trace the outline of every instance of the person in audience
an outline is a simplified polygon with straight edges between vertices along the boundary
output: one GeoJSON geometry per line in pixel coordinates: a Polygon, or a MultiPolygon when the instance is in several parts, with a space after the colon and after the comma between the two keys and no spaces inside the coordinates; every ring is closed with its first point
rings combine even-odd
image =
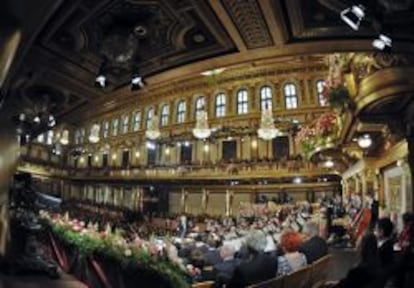
{"type": "Polygon", "coordinates": [[[268,232],[266,234],[266,246],[264,252],[272,256],[276,255],[277,250],[276,246],[272,233],[268,232]]]}
{"type": "Polygon", "coordinates": [[[233,273],[236,267],[241,263],[241,259],[234,258],[235,250],[233,245],[229,244],[224,244],[220,249],[220,257],[222,258],[222,262],[216,264],[213,268],[213,274],[215,277],[215,283],[214,287],[220,288],[224,285],[228,285],[233,276],[233,273]]]}
{"type": "Polygon", "coordinates": [[[303,253],[299,252],[299,249],[302,244],[302,236],[297,232],[293,231],[289,231],[282,234],[281,239],[281,248],[283,249],[284,255],[278,257],[277,272],[277,276],[285,275],[296,271],[307,264],[306,256],[303,253]]]}
{"type": "Polygon", "coordinates": [[[300,246],[299,251],[305,255],[308,264],[310,264],[322,257],[328,254],[328,246],[325,240],[318,235],[319,233],[318,225],[314,222],[306,222],[303,229],[303,233],[306,238],[305,242],[300,246]]]}
{"type": "Polygon", "coordinates": [[[378,251],[378,245],[376,237],[373,233],[369,233],[364,235],[358,245],[359,261],[356,267],[350,270],[345,278],[340,281],[334,288],[374,288],[381,287],[380,282],[382,282],[382,279],[377,278],[379,274],[380,262],[378,251]]]}
{"type": "Polygon", "coordinates": [[[193,273],[193,281],[196,282],[200,282],[208,280],[209,280],[213,277],[206,271],[204,271],[204,268],[206,264],[205,256],[202,251],[196,248],[191,252],[189,260],[189,264],[192,266],[192,270],[196,273],[193,273]]]}
{"type": "Polygon", "coordinates": [[[400,258],[396,263],[395,286],[398,288],[414,287],[414,222],[414,214],[408,212],[403,214],[402,221],[403,219],[403,230],[398,237],[397,248],[401,249],[401,253],[400,258]]]}
{"type": "Polygon", "coordinates": [[[209,235],[207,239],[208,248],[204,255],[205,255],[205,260],[207,265],[209,265],[213,266],[221,262],[222,260],[221,256],[220,258],[220,253],[218,249],[216,249],[220,246],[220,242],[211,235],[209,235]]]}
{"type": "Polygon", "coordinates": [[[398,245],[400,249],[404,251],[408,247],[409,247],[410,243],[414,237],[414,217],[413,213],[405,212],[402,217],[403,223],[403,229],[398,238],[398,245]]]}
{"type": "Polygon", "coordinates": [[[185,215],[181,215],[179,219],[178,231],[178,235],[180,238],[184,238],[187,232],[188,226],[187,217],[185,215]]]}
{"type": "Polygon", "coordinates": [[[377,235],[380,264],[382,268],[389,267],[394,263],[394,255],[393,248],[394,242],[392,238],[394,228],[393,224],[389,218],[382,218],[378,220],[376,233],[377,235]]]}
{"type": "Polygon", "coordinates": [[[262,231],[254,230],[249,233],[246,238],[246,244],[249,250],[251,256],[250,260],[237,266],[234,271],[233,276],[229,283],[228,288],[241,288],[267,280],[273,278],[276,274],[275,263],[274,259],[270,256],[264,253],[264,251],[266,244],[266,239],[265,235],[262,231]]]}

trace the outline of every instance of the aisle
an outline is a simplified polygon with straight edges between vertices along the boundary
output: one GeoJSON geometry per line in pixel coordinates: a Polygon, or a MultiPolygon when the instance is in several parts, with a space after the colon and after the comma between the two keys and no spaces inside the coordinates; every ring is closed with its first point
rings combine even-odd
{"type": "Polygon", "coordinates": [[[0,288],[86,288],[88,287],[76,279],[72,276],[67,274],[63,274],[61,278],[56,280],[50,279],[45,276],[37,276],[33,275],[27,276],[12,276],[0,274],[0,288]]]}
{"type": "Polygon", "coordinates": [[[328,280],[339,280],[345,277],[350,269],[355,265],[356,265],[358,257],[357,253],[355,249],[343,248],[344,249],[338,248],[333,248],[329,251],[333,256],[332,261],[332,265],[328,275],[328,280]]]}

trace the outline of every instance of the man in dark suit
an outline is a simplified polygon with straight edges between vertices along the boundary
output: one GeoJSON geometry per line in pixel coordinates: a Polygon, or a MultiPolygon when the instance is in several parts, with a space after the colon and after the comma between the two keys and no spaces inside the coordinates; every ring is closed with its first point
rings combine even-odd
{"type": "Polygon", "coordinates": [[[239,265],[234,271],[233,276],[229,283],[228,288],[241,288],[265,281],[276,276],[277,267],[277,263],[274,258],[264,253],[265,248],[267,243],[265,234],[261,231],[257,230],[251,232],[246,239],[246,244],[250,252],[251,258],[250,260],[239,265]]]}
{"type": "Polygon", "coordinates": [[[303,234],[307,235],[307,240],[303,243],[299,250],[301,252],[306,256],[307,263],[310,264],[322,257],[328,254],[328,246],[325,240],[318,235],[318,225],[312,221],[305,223],[303,230],[303,234]]]}
{"type": "Polygon", "coordinates": [[[378,249],[380,260],[381,267],[384,268],[390,267],[394,262],[394,255],[393,250],[394,242],[392,236],[394,228],[393,224],[389,218],[380,218],[377,223],[377,231],[378,245],[378,249]]]}
{"type": "Polygon", "coordinates": [[[220,249],[220,255],[222,259],[222,262],[216,264],[213,268],[213,273],[215,276],[215,283],[214,287],[223,287],[223,285],[227,286],[233,276],[233,273],[236,267],[241,263],[241,259],[234,258],[235,250],[233,245],[229,244],[224,244],[220,249]]]}
{"type": "Polygon", "coordinates": [[[218,263],[222,262],[222,258],[220,256],[220,252],[218,249],[220,242],[215,239],[210,235],[207,240],[207,245],[208,243],[207,249],[204,248],[203,252],[204,252],[206,263],[206,265],[210,266],[214,266],[218,263]]]}

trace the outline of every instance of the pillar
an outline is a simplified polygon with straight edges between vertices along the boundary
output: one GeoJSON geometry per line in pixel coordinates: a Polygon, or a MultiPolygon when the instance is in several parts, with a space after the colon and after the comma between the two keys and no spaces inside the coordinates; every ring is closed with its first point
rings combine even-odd
{"type": "MultiPolygon", "coordinates": [[[[406,137],[406,138],[408,146],[408,153],[407,157],[409,168],[410,168],[411,180],[414,179],[414,135],[410,135],[406,137]]],[[[414,200],[413,189],[411,189],[411,196],[411,209],[413,209],[414,207],[414,200]]]]}

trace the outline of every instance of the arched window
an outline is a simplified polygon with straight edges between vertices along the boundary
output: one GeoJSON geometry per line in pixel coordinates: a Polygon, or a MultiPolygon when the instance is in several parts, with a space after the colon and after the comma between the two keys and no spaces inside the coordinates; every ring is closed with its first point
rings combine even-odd
{"type": "Polygon", "coordinates": [[[154,115],[154,108],[150,107],[152,108],[150,108],[147,110],[146,121],[146,129],[148,129],[150,127],[152,119],[154,115]]]}
{"type": "Polygon", "coordinates": [[[80,131],[80,144],[84,143],[85,142],[86,132],[85,128],[81,128],[80,131]]]}
{"type": "Polygon", "coordinates": [[[134,111],[133,118],[133,131],[135,132],[139,130],[140,130],[141,122],[141,111],[136,111],[135,113],[134,111]]]}
{"type": "Polygon", "coordinates": [[[261,111],[265,110],[267,108],[272,110],[272,89],[271,87],[266,85],[266,86],[261,87],[260,92],[260,96],[261,106],[260,104],[261,111]]]}
{"type": "Polygon", "coordinates": [[[284,92],[286,108],[289,109],[296,109],[298,106],[298,99],[297,90],[296,86],[292,83],[288,83],[284,85],[284,92]]]}
{"type": "Polygon", "coordinates": [[[248,94],[247,90],[243,88],[243,89],[238,90],[237,95],[237,114],[247,114],[248,112],[248,94]]]}
{"type": "Polygon", "coordinates": [[[327,104],[327,102],[323,94],[324,86],[325,84],[324,80],[317,80],[316,83],[316,88],[318,100],[319,105],[322,106],[326,106],[327,104]]]}
{"type": "Polygon", "coordinates": [[[183,123],[185,122],[186,104],[185,100],[182,100],[178,102],[177,109],[177,123],[183,123]]]}
{"type": "Polygon", "coordinates": [[[119,123],[119,119],[118,118],[114,118],[112,122],[112,136],[117,136],[118,134],[119,123]]]}
{"type": "Polygon", "coordinates": [[[103,132],[102,130],[103,136],[103,138],[107,138],[109,136],[109,132],[110,128],[109,121],[108,122],[107,120],[103,122],[103,130],[102,128],[103,132]]]}
{"type": "Polygon", "coordinates": [[[77,145],[81,144],[80,140],[81,136],[81,133],[79,129],[75,131],[74,135],[75,141],[74,141],[76,145],[77,145]]]}
{"type": "Polygon", "coordinates": [[[160,124],[161,126],[165,126],[168,125],[169,113],[169,106],[168,104],[164,104],[162,107],[161,111],[161,115],[160,124]]]}
{"type": "Polygon", "coordinates": [[[224,117],[226,114],[226,96],[224,93],[220,93],[216,95],[215,100],[215,116],[218,117],[224,117]]]}
{"type": "Polygon", "coordinates": [[[47,135],[46,138],[46,143],[47,145],[51,145],[53,144],[53,140],[54,134],[53,130],[49,130],[46,135],[47,135]]]}
{"type": "Polygon", "coordinates": [[[197,119],[198,112],[203,111],[205,110],[205,106],[206,102],[205,104],[206,101],[204,96],[201,96],[197,98],[195,104],[195,116],[197,119]]]}
{"type": "Polygon", "coordinates": [[[122,134],[126,134],[128,132],[129,128],[129,115],[125,115],[123,116],[122,117],[122,126],[121,130],[122,134]]]}

